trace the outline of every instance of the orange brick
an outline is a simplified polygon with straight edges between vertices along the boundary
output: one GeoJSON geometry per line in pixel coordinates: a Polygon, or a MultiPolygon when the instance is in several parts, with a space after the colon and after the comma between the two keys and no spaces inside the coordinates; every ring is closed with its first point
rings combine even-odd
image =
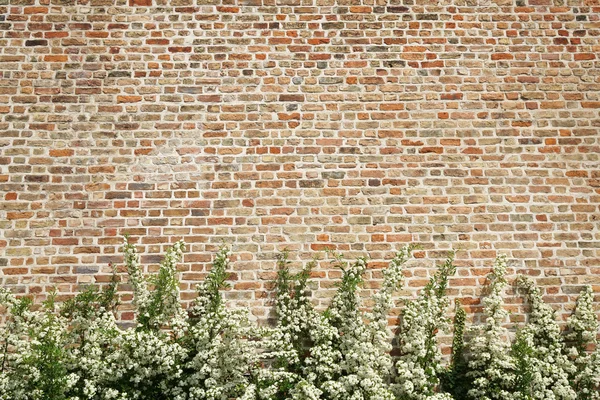
{"type": "Polygon", "coordinates": [[[117,103],[132,103],[139,102],[142,100],[142,96],[132,95],[121,95],[117,96],[117,103]]]}
{"type": "Polygon", "coordinates": [[[48,55],[44,56],[44,61],[51,62],[67,62],[68,60],[68,56],[66,55],[48,55]]]}
{"type": "Polygon", "coordinates": [[[52,157],[68,157],[73,155],[74,154],[74,150],[70,149],[52,149],[49,151],[49,155],[52,157]]]}
{"type": "Polygon", "coordinates": [[[36,7],[26,7],[23,9],[23,13],[26,14],[47,14],[48,12],[48,7],[34,6],[36,7]]]}

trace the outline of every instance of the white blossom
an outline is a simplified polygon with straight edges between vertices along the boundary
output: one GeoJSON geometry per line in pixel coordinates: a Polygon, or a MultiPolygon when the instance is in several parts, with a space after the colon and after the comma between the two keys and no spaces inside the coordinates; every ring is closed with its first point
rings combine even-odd
{"type": "Polygon", "coordinates": [[[599,328],[598,320],[593,308],[593,294],[591,286],[587,285],[579,296],[574,314],[568,320],[567,324],[570,331],[566,336],[566,340],[570,342],[567,350],[567,354],[574,364],[575,368],[570,375],[570,381],[578,395],[578,400],[596,400],[600,399],[600,348],[597,337],[599,328]],[[592,352],[587,351],[588,346],[592,346],[592,352]]]}
{"type": "Polygon", "coordinates": [[[575,372],[575,367],[564,353],[564,344],[560,328],[556,320],[554,310],[543,301],[541,291],[530,279],[523,276],[518,276],[518,283],[525,291],[531,307],[528,324],[518,333],[517,341],[525,351],[518,354],[526,368],[525,394],[536,400],[573,400],[577,398],[577,394],[570,385],[569,375],[575,372]]]}
{"type": "Polygon", "coordinates": [[[453,263],[454,252],[451,252],[446,261],[416,299],[409,302],[403,312],[400,327],[399,345],[401,353],[395,365],[396,373],[395,382],[393,388],[397,398],[401,400],[423,400],[435,398],[451,398],[450,395],[436,393],[440,381],[440,377],[444,370],[441,351],[437,342],[437,331],[449,331],[450,321],[445,317],[448,301],[445,294],[449,276],[453,274],[455,270],[453,263]]]}

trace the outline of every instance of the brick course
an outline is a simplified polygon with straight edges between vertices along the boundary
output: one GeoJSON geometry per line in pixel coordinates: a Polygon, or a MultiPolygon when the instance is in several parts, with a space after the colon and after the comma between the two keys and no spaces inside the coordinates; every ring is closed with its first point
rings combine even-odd
{"type": "MultiPolygon", "coordinates": [[[[599,0],[138,0],[8,0],[0,4],[0,260],[2,284],[39,297],[55,285],[62,294],[75,293],[80,284],[106,280],[110,262],[119,263],[120,234],[131,233],[153,269],[166,245],[182,238],[190,244],[181,268],[185,298],[204,272],[220,242],[232,243],[235,255],[231,301],[250,306],[260,318],[268,313],[267,295],[277,249],[289,248],[293,261],[308,260],[315,251],[333,248],[351,257],[367,254],[371,257],[367,288],[376,287],[383,262],[407,241],[423,245],[408,273],[407,295],[423,284],[433,265],[452,247],[462,248],[451,292],[476,311],[484,279],[497,253],[507,253],[514,269],[533,275],[557,308],[567,312],[582,283],[600,289],[600,8],[599,0]]],[[[316,272],[315,296],[326,303],[338,273],[322,261],[316,272]]]]}

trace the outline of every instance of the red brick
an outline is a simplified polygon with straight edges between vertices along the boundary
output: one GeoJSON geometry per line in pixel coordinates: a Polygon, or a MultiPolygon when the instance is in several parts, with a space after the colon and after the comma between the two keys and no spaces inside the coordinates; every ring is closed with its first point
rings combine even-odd
{"type": "Polygon", "coordinates": [[[421,68],[442,68],[446,65],[444,65],[444,61],[438,60],[439,61],[423,62],[421,64],[421,68]]]}
{"type": "Polygon", "coordinates": [[[147,39],[146,42],[149,45],[156,45],[165,46],[170,44],[170,40],[168,39],[147,39]]]}
{"type": "Polygon", "coordinates": [[[75,238],[54,238],[53,237],[52,242],[53,245],[64,246],[78,245],[79,243],[79,239],[75,238]]]}
{"type": "Polygon", "coordinates": [[[168,47],[168,51],[172,53],[190,53],[192,49],[191,46],[171,46],[173,47],[168,47]]]}
{"type": "Polygon", "coordinates": [[[574,60],[578,61],[589,60],[594,60],[596,57],[597,56],[593,53],[579,53],[574,55],[574,60]]]}
{"type": "Polygon", "coordinates": [[[288,102],[303,102],[305,99],[304,95],[300,94],[283,94],[279,96],[279,101],[288,102]]]}
{"type": "Polygon", "coordinates": [[[491,59],[494,60],[511,60],[515,57],[511,54],[509,53],[494,53],[496,54],[492,54],[491,59]]]}
{"type": "Polygon", "coordinates": [[[418,151],[421,153],[431,153],[442,154],[444,151],[443,147],[423,147],[418,151]]]}
{"type": "Polygon", "coordinates": [[[45,38],[63,38],[68,37],[69,33],[69,32],[52,31],[50,32],[45,32],[44,35],[45,38]]]}
{"type": "Polygon", "coordinates": [[[278,113],[278,116],[279,120],[294,120],[300,119],[300,113],[292,113],[288,114],[284,113],[278,113]]]}
{"type": "Polygon", "coordinates": [[[463,98],[463,94],[461,93],[448,93],[444,94],[441,94],[441,99],[444,100],[459,100],[463,98]]]}

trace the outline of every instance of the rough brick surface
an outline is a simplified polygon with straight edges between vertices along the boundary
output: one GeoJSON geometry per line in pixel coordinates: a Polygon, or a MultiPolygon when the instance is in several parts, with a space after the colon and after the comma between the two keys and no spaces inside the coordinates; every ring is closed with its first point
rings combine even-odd
{"type": "MultiPolygon", "coordinates": [[[[2,282],[21,292],[42,296],[53,285],[63,294],[74,293],[80,284],[106,280],[109,262],[119,263],[120,234],[129,233],[138,240],[146,262],[155,263],[167,244],[183,237],[190,245],[182,267],[185,295],[204,275],[213,252],[222,241],[233,244],[235,285],[228,297],[264,317],[268,283],[274,276],[274,252],[287,246],[294,261],[308,260],[316,249],[335,248],[351,257],[367,253],[372,259],[367,288],[376,287],[382,262],[408,241],[424,246],[408,273],[409,292],[422,284],[434,263],[452,247],[459,247],[459,270],[451,291],[475,309],[491,261],[500,251],[509,254],[513,268],[534,275],[556,307],[568,311],[581,284],[591,283],[600,292],[600,6],[598,0],[308,0],[8,0],[0,4],[0,264],[2,282]]],[[[314,273],[319,285],[314,295],[326,301],[337,273],[324,261],[314,273]]]]}

